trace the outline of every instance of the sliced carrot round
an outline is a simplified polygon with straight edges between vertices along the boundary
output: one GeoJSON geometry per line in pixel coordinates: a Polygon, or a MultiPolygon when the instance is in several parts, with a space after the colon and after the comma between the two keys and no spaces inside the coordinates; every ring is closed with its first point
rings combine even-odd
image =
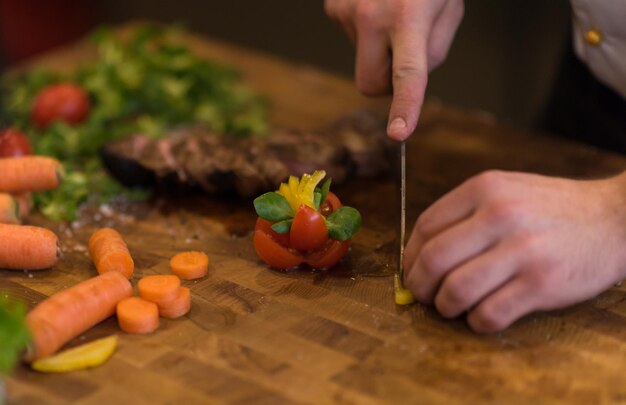
{"type": "Polygon", "coordinates": [[[138,287],[140,297],[144,299],[155,303],[160,306],[166,304],[176,298],[180,287],[180,280],[178,276],[174,275],[154,275],[150,276],[146,276],[139,280],[138,287]]]}
{"type": "Polygon", "coordinates": [[[119,326],[124,332],[132,334],[146,334],[154,332],[159,327],[159,312],[156,304],[142,299],[138,297],[129,297],[120,301],[117,305],[116,310],[119,326]]]}
{"type": "Polygon", "coordinates": [[[171,271],[182,279],[189,280],[197,279],[205,276],[208,272],[209,258],[205,253],[196,251],[189,251],[176,254],[170,261],[171,271]]]}
{"type": "Polygon", "coordinates": [[[171,301],[165,306],[159,306],[159,313],[162,317],[170,319],[175,319],[180,317],[184,315],[189,312],[191,305],[191,299],[190,292],[189,288],[181,287],[178,291],[176,298],[171,301]]]}

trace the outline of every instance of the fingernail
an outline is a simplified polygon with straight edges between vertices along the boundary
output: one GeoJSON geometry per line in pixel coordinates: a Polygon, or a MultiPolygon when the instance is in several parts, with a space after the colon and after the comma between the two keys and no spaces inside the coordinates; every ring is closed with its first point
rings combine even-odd
{"type": "Polygon", "coordinates": [[[406,123],[404,119],[399,117],[393,120],[389,126],[389,130],[395,132],[403,130],[406,128],[406,123]]]}

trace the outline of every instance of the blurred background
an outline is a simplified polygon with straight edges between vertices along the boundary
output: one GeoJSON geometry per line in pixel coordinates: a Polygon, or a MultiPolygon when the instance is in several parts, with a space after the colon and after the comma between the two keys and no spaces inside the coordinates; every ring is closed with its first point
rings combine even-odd
{"type": "MultiPolygon", "coordinates": [[[[351,78],[353,72],[354,50],[340,28],[324,15],[322,0],[217,1],[195,0],[169,1],[165,0],[0,0],[0,69],[5,69],[29,58],[80,37],[99,24],[119,24],[136,19],[183,23],[192,31],[247,47],[278,55],[296,62],[315,66],[351,78]]],[[[446,62],[431,75],[427,96],[452,105],[491,112],[502,121],[523,128],[535,128],[540,120],[552,88],[554,79],[570,36],[570,9],[568,0],[472,0],[466,2],[466,14],[446,62]]]]}

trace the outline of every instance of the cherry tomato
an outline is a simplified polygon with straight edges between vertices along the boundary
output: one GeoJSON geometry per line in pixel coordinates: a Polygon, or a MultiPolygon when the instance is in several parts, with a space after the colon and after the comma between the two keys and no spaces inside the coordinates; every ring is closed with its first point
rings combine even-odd
{"type": "Polygon", "coordinates": [[[271,227],[273,223],[264,219],[260,217],[257,220],[255,227],[255,231],[260,230],[270,235],[272,239],[273,239],[277,242],[282,246],[288,248],[290,247],[289,240],[289,233],[281,234],[274,231],[271,227]]]}
{"type": "Polygon", "coordinates": [[[32,148],[28,139],[24,133],[12,128],[8,128],[0,132],[0,157],[17,157],[32,154],[32,148]]]}
{"type": "Polygon", "coordinates": [[[88,95],[82,88],[75,84],[71,83],[59,83],[44,87],[35,98],[31,112],[31,120],[35,125],[41,129],[46,129],[54,120],[61,120],[71,124],[77,124],[85,120],[89,113],[90,109],[90,101],[88,95]]]}
{"type": "Polygon", "coordinates": [[[281,269],[286,269],[296,267],[303,261],[299,254],[289,249],[289,233],[279,234],[271,229],[272,222],[259,217],[256,222],[254,236],[253,240],[256,253],[264,262],[273,267],[281,269]]]}
{"type": "Polygon", "coordinates": [[[342,207],[342,205],[338,197],[332,192],[328,192],[328,193],[324,201],[320,205],[320,211],[324,216],[328,216],[338,209],[342,207]]]}
{"type": "Polygon", "coordinates": [[[316,210],[304,204],[299,208],[294,217],[289,234],[290,246],[298,250],[305,251],[317,249],[323,245],[328,238],[328,230],[323,216],[316,210]]]}
{"type": "Polygon", "coordinates": [[[320,249],[312,252],[305,257],[305,262],[312,267],[318,269],[327,269],[333,266],[340,261],[347,252],[350,245],[350,240],[343,241],[339,241],[332,239],[328,239],[325,245],[320,249]]]}

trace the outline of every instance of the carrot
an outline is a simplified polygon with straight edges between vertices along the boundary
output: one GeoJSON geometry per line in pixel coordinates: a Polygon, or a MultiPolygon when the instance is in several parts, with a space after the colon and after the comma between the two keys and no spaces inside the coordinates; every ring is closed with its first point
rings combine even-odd
{"type": "Polygon", "coordinates": [[[129,252],[128,248],[121,235],[115,230],[111,228],[102,228],[95,232],[90,238],[88,245],[90,254],[98,272],[101,274],[112,271],[116,271],[121,273],[129,279],[132,277],[134,270],[134,262],[129,252]]]}
{"type": "Polygon", "coordinates": [[[182,279],[189,280],[200,278],[206,275],[208,271],[209,259],[205,252],[189,251],[176,254],[170,261],[171,271],[182,279]]]}
{"type": "Polygon", "coordinates": [[[0,223],[11,224],[20,224],[21,222],[20,208],[15,198],[9,194],[4,193],[0,193],[0,223]]]}
{"type": "Polygon", "coordinates": [[[63,175],[63,169],[59,161],[53,158],[41,156],[22,156],[20,157],[12,157],[0,158],[0,192],[5,192],[13,194],[34,191],[44,191],[54,189],[59,185],[63,175]]]}
{"type": "Polygon", "coordinates": [[[51,231],[44,228],[32,226],[8,224],[0,224],[0,268],[4,269],[23,270],[37,270],[49,268],[56,264],[58,257],[58,240],[56,235],[51,231]]]}
{"type": "Polygon", "coordinates": [[[159,327],[159,312],[156,304],[142,299],[138,297],[129,297],[120,301],[117,305],[116,311],[119,325],[122,330],[131,334],[146,334],[154,332],[159,327]]]}
{"type": "Polygon", "coordinates": [[[182,316],[189,312],[191,305],[191,301],[190,292],[189,288],[181,287],[179,289],[176,297],[165,305],[159,306],[159,314],[165,318],[174,319],[182,316]]]}
{"type": "Polygon", "coordinates": [[[31,193],[19,193],[21,194],[12,195],[15,199],[19,206],[19,211],[21,218],[25,218],[29,215],[32,208],[33,204],[31,193]]]}
{"type": "Polygon", "coordinates": [[[29,362],[51,355],[61,348],[64,344],[115,313],[117,303],[123,299],[132,295],[132,288],[130,282],[122,275],[116,272],[110,272],[89,279],[57,293],[38,304],[26,317],[26,322],[32,337],[32,341],[25,359],[29,362]]]}
{"type": "Polygon", "coordinates": [[[156,303],[159,307],[168,303],[176,298],[180,288],[180,279],[175,275],[154,275],[150,276],[146,276],[139,280],[137,285],[138,287],[140,297],[148,301],[156,303]]]}

